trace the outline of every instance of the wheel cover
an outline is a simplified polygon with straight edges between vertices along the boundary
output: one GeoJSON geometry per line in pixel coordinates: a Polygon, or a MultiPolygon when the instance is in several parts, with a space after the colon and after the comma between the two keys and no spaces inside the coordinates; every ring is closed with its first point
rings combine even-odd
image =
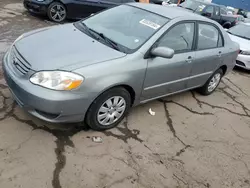
{"type": "Polygon", "coordinates": [[[56,5],[52,6],[50,10],[51,18],[55,21],[59,22],[65,19],[66,15],[66,11],[64,7],[65,6],[59,5],[56,5]]]}
{"type": "Polygon", "coordinates": [[[120,96],[114,96],[105,101],[101,106],[97,114],[97,119],[100,124],[104,126],[108,126],[114,123],[120,119],[124,113],[126,108],[126,102],[124,98],[120,96]]]}
{"type": "Polygon", "coordinates": [[[221,78],[221,75],[222,74],[218,73],[214,75],[210,81],[208,87],[208,92],[210,92],[214,91],[216,87],[217,87],[219,83],[221,78]]]}

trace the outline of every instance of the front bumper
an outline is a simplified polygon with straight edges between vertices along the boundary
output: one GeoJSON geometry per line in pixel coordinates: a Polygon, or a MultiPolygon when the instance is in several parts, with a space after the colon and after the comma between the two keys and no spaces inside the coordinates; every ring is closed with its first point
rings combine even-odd
{"type": "Polygon", "coordinates": [[[24,0],[23,3],[24,6],[28,11],[36,14],[45,15],[47,14],[47,10],[49,5],[52,1],[53,0],[47,0],[40,2],[39,2],[35,0],[24,0]]]}
{"type": "Polygon", "coordinates": [[[43,120],[54,123],[79,122],[83,121],[86,112],[92,101],[87,95],[74,91],[57,91],[51,90],[34,85],[30,82],[28,78],[24,76],[18,77],[13,69],[9,60],[7,52],[3,60],[3,70],[5,79],[9,88],[12,93],[14,98],[19,105],[25,110],[31,114],[43,120]]]}
{"type": "Polygon", "coordinates": [[[250,70],[250,55],[245,55],[239,54],[236,61],[236,66],[249,70],[250,70]]]}

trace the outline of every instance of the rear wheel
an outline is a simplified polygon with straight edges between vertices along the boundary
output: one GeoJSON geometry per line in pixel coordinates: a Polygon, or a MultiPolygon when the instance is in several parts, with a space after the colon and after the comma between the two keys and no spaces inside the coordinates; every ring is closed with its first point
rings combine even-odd
{"type": "Polygon", "coordinates": [[[205,84],[205,85],[200,88],[199,87],[199,92],[203,95],[209,95],[213,93],[218,86],[220,82],[223,75],[223,71],[222,69],[218,69],[208,80],[205,84]]]}
{"type": "Polygon", "coordinates": [[[47,12],[49,19],[55,22],[59,22],[57,23],[63,22],[66,18],[67,14],[65,6],[62,3],[58,2],[53,2],[53,4],[52,2],[48,8],[48,12],[47,12]]]}
{"type": "Polygon", "coordinates": [[[131,97],[129,93],[126,89],[122,88],[118,87],[120,88],[114,88],[107,91],[102,94],[93,102],[88,111],[86,117],[85,121],[91,128],[95,130],[100,131],[112,128],[118,125],[129,111],[131,104],[131,97]]]}

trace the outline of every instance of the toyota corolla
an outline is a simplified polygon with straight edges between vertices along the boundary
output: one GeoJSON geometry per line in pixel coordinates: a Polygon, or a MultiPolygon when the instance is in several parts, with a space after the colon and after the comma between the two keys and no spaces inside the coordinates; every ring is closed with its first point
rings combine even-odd
{"type": "Polygon", "coordinates": [[[239,50],[238,44],[232,42],[228,35],[218,23],[204,17],[177,8],[160,6],[151,4],[133,3],[113,8],[72,24],[68,24],[39,29],[22,35],[18,38],[7,52],[3,60],[3,68],[6,81],[17,103],[30,113],[39,118],[51,122],[85,122],[92,128],[96,130],[104,130],[117,126],[129,111],[130,107],[173,94],[196,88],[204,95],[210,95],[219,84],[223,76],[233,69],[239,50]]]}

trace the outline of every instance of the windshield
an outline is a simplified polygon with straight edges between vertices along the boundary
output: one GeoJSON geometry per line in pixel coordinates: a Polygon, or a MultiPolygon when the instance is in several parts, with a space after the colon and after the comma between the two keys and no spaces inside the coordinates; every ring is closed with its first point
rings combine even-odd
{"type": "Polygon", "coordinates": [[[193,10],[193,11],[198,13],[202,11],[207,5],[204,3],[197,1],[187,0],[189,1],[185,1],[185,2],[179,5],[182,7],[188,9],[193,10]]]}
{"type": "Polygon", "coordinates": [[[250,25],[240,24],[236,26],[231,28],[231,29],[228,30],[228,34],[229,33],[236,36],[250,40],[250,26],[248,26],[250,25]]]}
{"type": "Polygon", "coordinates": [[[179,0],[169,0],[169,3],[176,4],[177,4],[179,0]]]}
{"type": "MultiPolygon", "coordinates": [[[[155,33],[166,23],[170,20],[169,19],[153,13],[134,7],[127,5],[122,5],[117,7],[107,10],[81,21],[81,24],[88,28],[91,31],[105,37],[105,38],[121,47],[116,50],[126,49],[122,51],[126,53],[131,53],[135,51],[151,37],[155,33]]],[[[92,37],[94,35],[89,35],[92,37]]],[[[104,45],[106,40],[105,39],[104,45]]]]}

